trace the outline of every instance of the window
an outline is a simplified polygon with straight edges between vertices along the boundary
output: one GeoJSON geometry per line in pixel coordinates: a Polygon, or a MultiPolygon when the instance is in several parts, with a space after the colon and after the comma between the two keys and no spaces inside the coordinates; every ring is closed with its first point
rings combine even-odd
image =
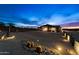
{"type": "Polygon", "coordinates": [[[50,30],[55,32],[56,30],[56,28],[50,28],[50,30]]]}
{"type": "Polygon", "coordinates": [[[42,30],[43,31],[47,31],[49,29],[47,27],[43,27],[42,30]]]}

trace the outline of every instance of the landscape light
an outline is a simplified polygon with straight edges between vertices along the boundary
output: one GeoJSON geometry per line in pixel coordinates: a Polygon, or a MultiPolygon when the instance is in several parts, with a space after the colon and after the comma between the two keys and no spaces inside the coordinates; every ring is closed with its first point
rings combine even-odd
{"type": "Polygon", "coordinates": [[[68,36],[62,41],[66,42],[69,42],[70,40],[70,35],[66,35],[68,36]]]}
{"type": "Polygon", "coordinates": [[[64,51],[63,47],[60,45],[55,46],[53,49],[52,47],[52,51],[59,55],[62,55],[64,51]]]}
{"type": "Polygon", "coordinates": [[[61,48],[63,47],[59,46],[56,48],[60,51],[63,49],[61,48]]]}

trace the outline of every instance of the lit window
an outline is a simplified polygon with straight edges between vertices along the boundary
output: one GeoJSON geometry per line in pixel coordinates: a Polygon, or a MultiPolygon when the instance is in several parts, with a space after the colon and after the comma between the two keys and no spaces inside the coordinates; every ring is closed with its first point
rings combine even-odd
{"type": "Polygon", "coordinates": [[[46,31],[49,29],[46,27],[45,27],[41,30],[46,31]]]}
{"type": "Polygon", "coordinates": [[[52,28],[49,30],[53,31],[56,31],[56,28],[52,28]]]}

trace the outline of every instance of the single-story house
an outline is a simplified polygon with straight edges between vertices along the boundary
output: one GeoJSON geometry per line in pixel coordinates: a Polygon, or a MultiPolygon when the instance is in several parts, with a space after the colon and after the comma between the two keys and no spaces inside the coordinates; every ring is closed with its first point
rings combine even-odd
{"type": "Polygon", "coordinates": [[[61,27],[58,25],[53,25],[45,24],[47,25],[43,25],[37,28],[41,31],[52,32],[60,32],[61,31],[61,27]]]}

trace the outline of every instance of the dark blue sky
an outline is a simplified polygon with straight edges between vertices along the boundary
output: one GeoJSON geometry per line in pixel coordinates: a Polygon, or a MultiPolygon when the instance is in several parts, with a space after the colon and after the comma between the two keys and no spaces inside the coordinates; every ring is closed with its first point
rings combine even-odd
{"type": "Polygon", "coordinates": [[[6,4],[8,5],[4,4],[0,4],[0,22],[5,22],[5,23],[9,22],[14,23],[18,26],[34,26],[46,24],[55,24],[55,25],[67,23],[74,22],[79,22],[79,5],[75,4],[76,5],[72,4],[59,4],[61,5],[57,4],[6,4]]]}

